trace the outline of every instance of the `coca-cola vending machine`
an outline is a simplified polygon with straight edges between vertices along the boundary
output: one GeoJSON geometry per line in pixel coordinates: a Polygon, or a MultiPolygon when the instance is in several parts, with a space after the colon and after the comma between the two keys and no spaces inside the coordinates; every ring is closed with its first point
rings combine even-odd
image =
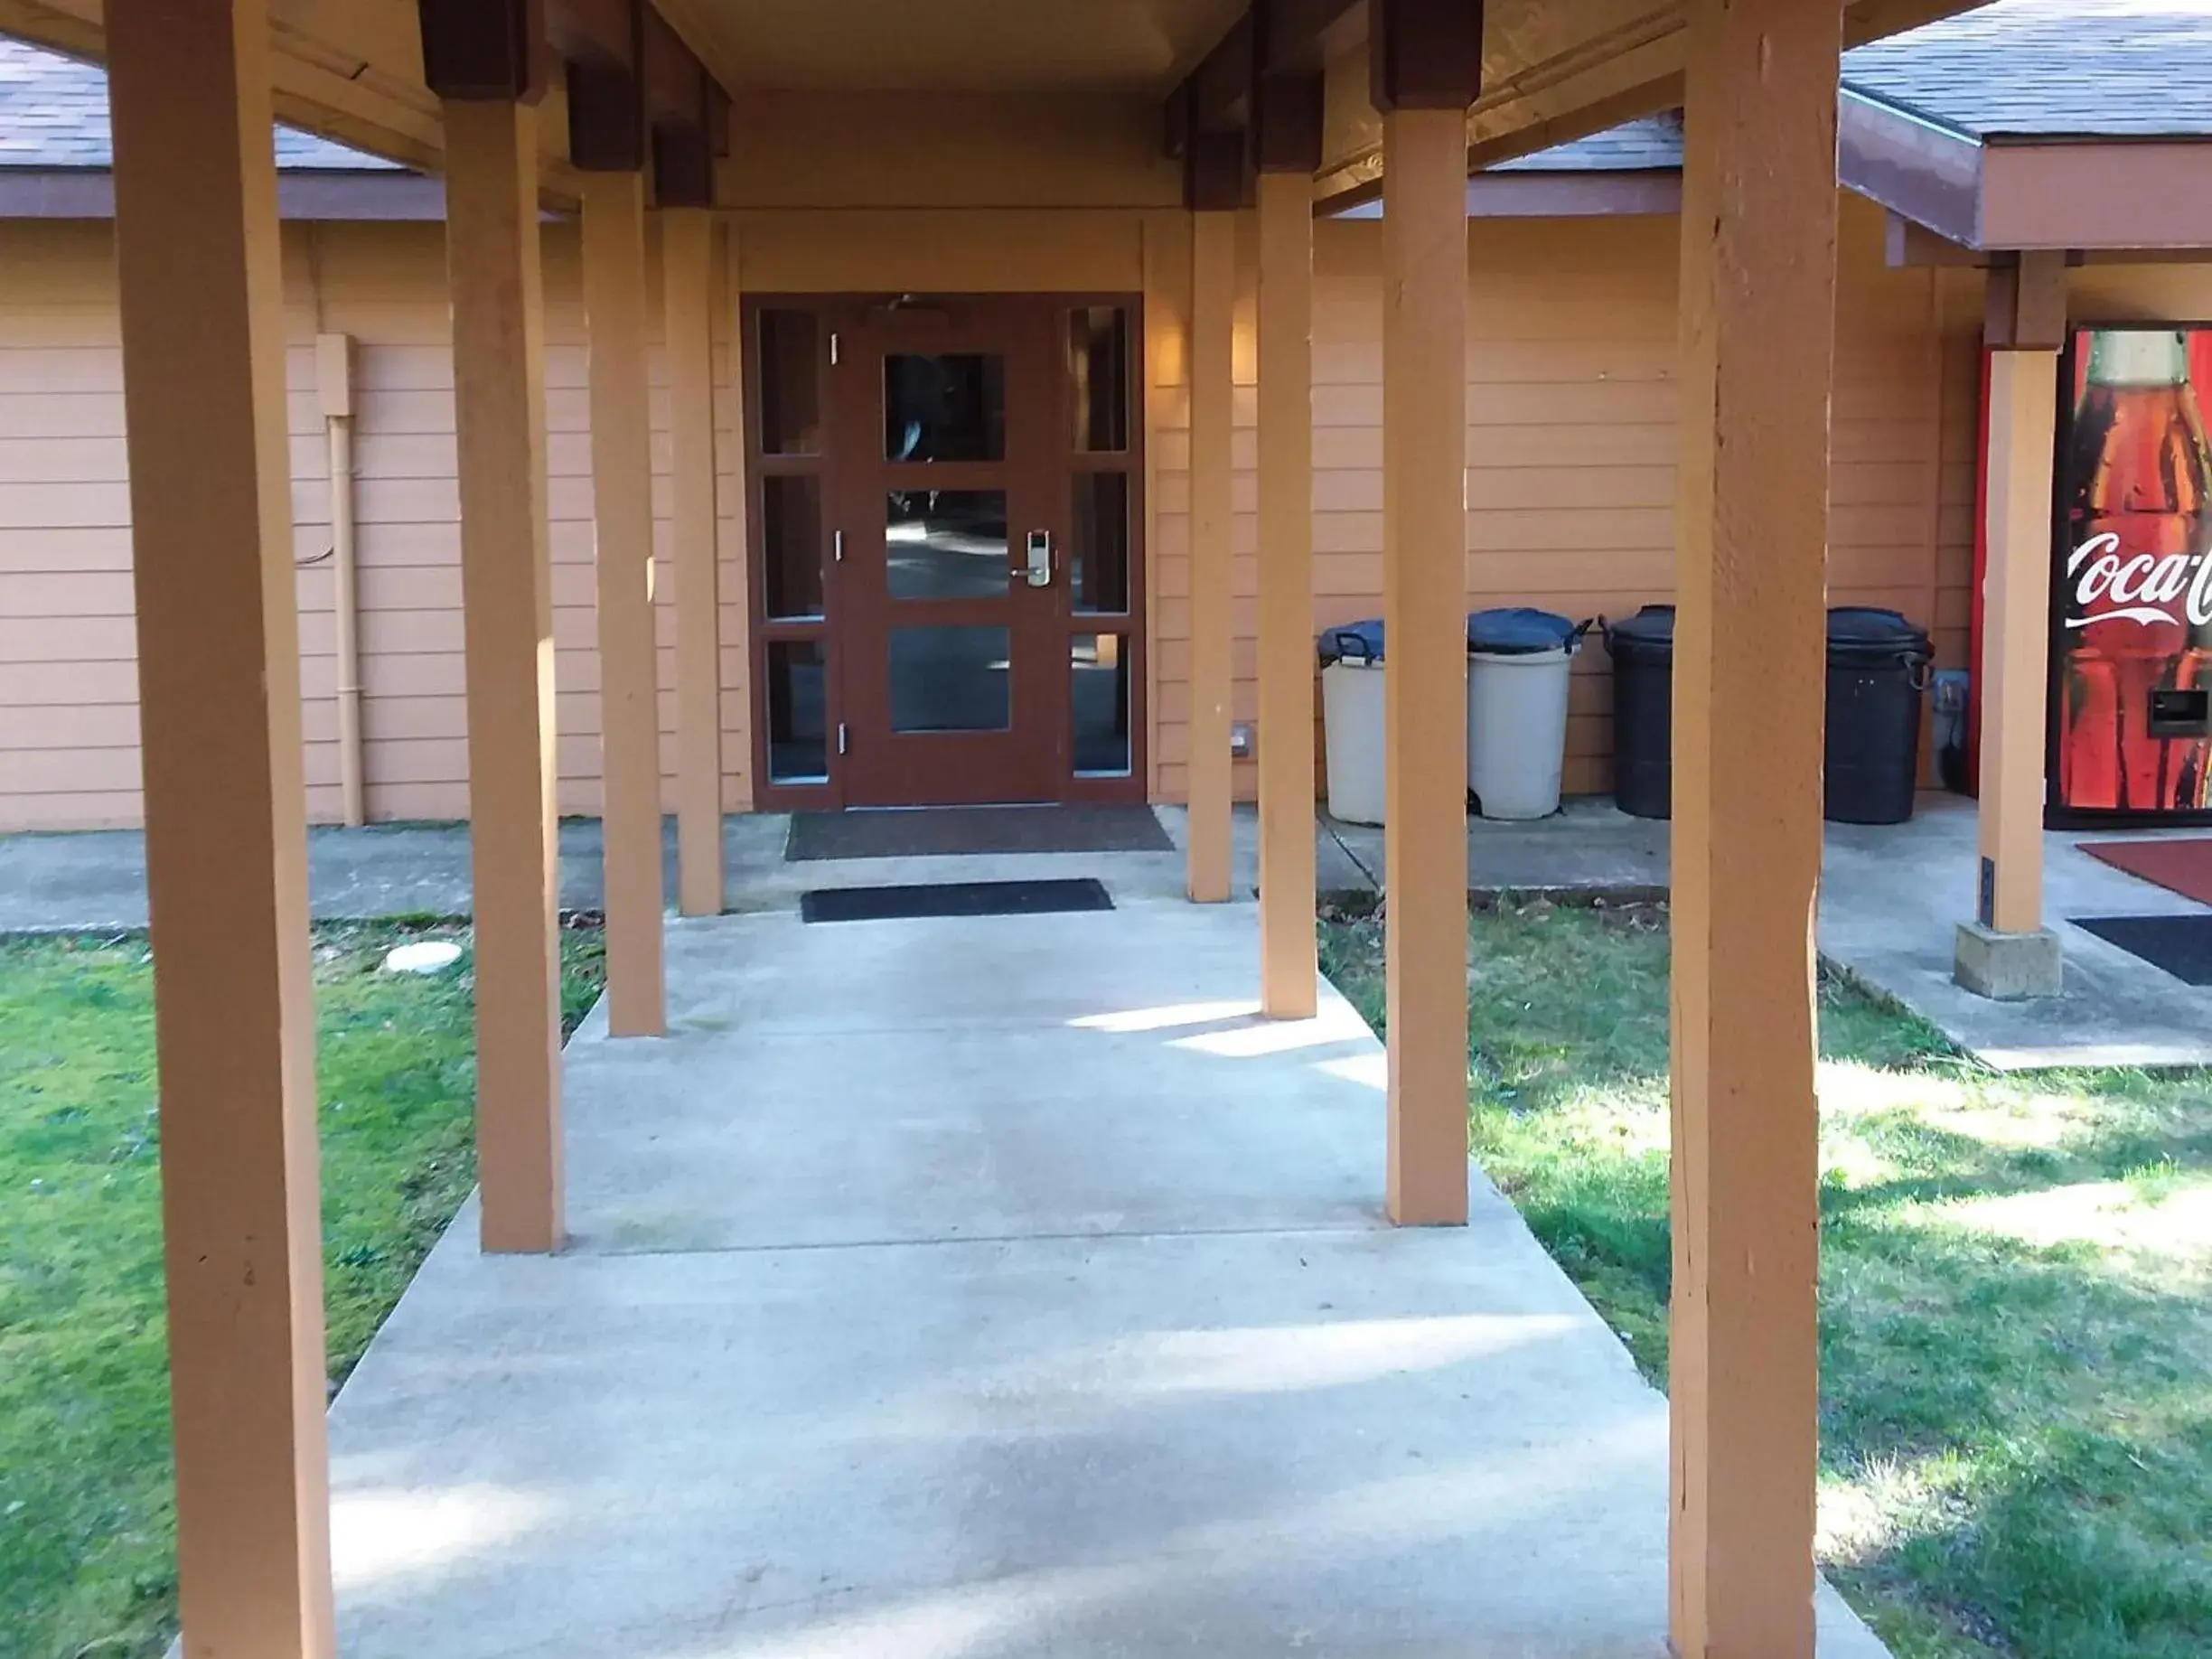
{"type": "Polygon", "coordinates": [[[2130,325],[2076,329],[2063,360],[2057,466],[2051,640],[2049,815],[2054,825],[2212,821],[2212,470],[2203,405],[2212,390],[2212,328],[2130,325]]]}

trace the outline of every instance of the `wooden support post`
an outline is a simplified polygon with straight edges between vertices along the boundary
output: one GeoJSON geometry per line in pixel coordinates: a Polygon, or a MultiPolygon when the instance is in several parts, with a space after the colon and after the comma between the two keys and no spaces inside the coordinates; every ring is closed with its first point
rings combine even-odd
{"type": "Polygon", "coordinates": [[[327,1659],[333,1654],[323,1293],[298,650],[286,409],[285,333],[265,0],[173,0],[111,9],[107,28],[152,938],[182,1650],[190,1658],[327,1659]]]}
{"type": "Polygon", "coordinates": [[[1817,1134],[1813,928],[1822,853],[1826,538],[1837,213],[1834,164],[1841,13],[1794,0],[1691,0],[1681,285],[1681,455],[1678,485],[1673,879],[1673,1176],[1671,1630],[1682,1659],[1812,1659],[1817,1389],[1817,1134]]]}
{"type": "Polygon", "coordinates": [[[2042,916],[2049,605],[2054,550],[2050,506],[2059,375],[2058,356],[2067,333],[2067,278],[2063,252],[2023,252],[1989,272],[1985,334],[1990,354],[1986,540],[1982,682],[1978,889],[1974,918],[1957,929],[1954,976],[1965,989],[2005,999],[2056,996],[2063,989],[2063,947],[2042,916]]]}
{"type": "Polygon", "coordinates": [[[1259,276],[1258,327],[1260,872],[1263,1013],[1276,1018],[1309,1018],[1317,1008],[1314,708],[1311,349],[1313,239],[1310,168],[1261,172],[1258,183],[1259,276]]]}
{"type": "Polygon", "coordinates": [[[1186,892],[1193,903],[1223,902],[1231,893],[1233,758],[1231,753],[1233,590],[1233,449],[1236,219],[1233,211],[1207,210],[1194,213],[1190,380],[1191,472],[1190,682],[1186,892]]]}
{"type": "Polygon", "coordinates": [[[447,250],[453,317],[469,737],[477,1041],[477,1129],[485,1251],[551,1251],[563,1242],[561,1162],[554,666],[547,512],[543,341],[535,109],[518,101],[445,99],[442,104],[446,142],[447,250]]]}
{"type": "Polygon", "coordinates": [[[1384,115],[1383,442],[1386,779],[1385,842],[1388,1036],[1388,1211],[1399,1224],[1464,1224],[1467,1214],[1467,891],[1465,633],[1467,230],[1464,111],[1415,107],[1384,115]]]}
{"type": "Polygon", "coordinates": [[[724,899],[720,775],[719,652],[715,437],[711,372],[713,216],[703,209],[678,208],[660,211],[664,288],[664,334],[670,382],[674,508],[672,572],[676,632],[677,787],[680,910],[688,916],[719,914],[724,899]]]}
{"type": "Polygon", "coordinates": [[[2051,492],[2058,374],[2057,346],[2000,350],[1992,352],[1989,400],[1987,567],[1985,575],[1979,821],[1982,873],[1977,920],[2001,933],[2029,934],[2043,930],[2042,886],[2050,585],[2052,562],[2051,492]]]}
{"type": "Polygon", "coordinates": [[[343,823],[357,828],[366,821],[361,723],[361,694],[358,635],[357,553],[352,449],[353,427],[350,336],[325,333],[317,336],[317,383],[325,426],[333,581],[342,810],[343,823]]]}
{"type": "MultiPolygon", "coordinates": [[[[730,426],[717,460],[717,469],[747,454],[749,440],[746,412],[747,356],[750,346],[743,323],[743,248],[738,224],[732,220],[723,222],[715,304],[725,357],[724,379],[730,396],[730,426]]],[[[717,595],[734,634],[719,642],[736,667],[736,678],[726,691],[740,707],[747,707],[752,644],[747,574],[744,551],[749,545],[749,495],[742,486],[717,497],[717,512],[723,517],[717,545],[729,550],[733,586],[717,595]]],[[[754,809],[753,791],[762,781],[749,776],[721,803],[732,811],[749,812],[754,809]]],[[[717,684],[721,658],[717,652],[717,684]]]]}
{"type": "Polygon", "coordinates": [[[589,382],[595,530],[596,608],[601,670],[602,811],[609,1022],[614,1036],[658,1036],[665,1029],[662,851],[656,643],[653,605],[651,430],[648,385],[643,179],[635,172],[583,173],[582,273],[589,345],[589,382]]]}

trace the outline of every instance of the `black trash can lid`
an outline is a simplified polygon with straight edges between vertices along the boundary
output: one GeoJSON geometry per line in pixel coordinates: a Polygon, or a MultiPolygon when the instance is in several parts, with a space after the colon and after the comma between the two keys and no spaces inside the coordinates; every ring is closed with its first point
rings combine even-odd
{"type": "Polygon", "coordinates": [[[1827,622],[1827,649],[1832,661],[1859,664],[1880,664],[1927,659],[1930,653],[1929,637],[1895,609],[1864,606],[1839,606],[1829,609],[1827,622]]]}
{"type": "Polygon", "coordinates": [[[1605,624],[1604,633],[1608,651],[1616,655],[1642,649],[1645,652],[1671,653],[1674,632],[1675,606],[1669,605],[1646,605],[1632,616],[1605,624]]]}
{"type": "Polygon", "coordinates": [[[1581,629],[1566,616],[1531,607],[1500,607],[1473,612],[1467,617],[1467,646],[1469,652],[1495,655],[1527,655],[1571,648],[1579,639],[1581,629]]]}
{"type": "Polygon", "coordinates": [[[1318,637],[1317,647],[1320,662],[1325,666],[1341,661],[1364,664],[1382,661],[1384,652],[1383,623],[1379,619],[1370,619],[1336,626],[1324,631],[1318,637]]]}

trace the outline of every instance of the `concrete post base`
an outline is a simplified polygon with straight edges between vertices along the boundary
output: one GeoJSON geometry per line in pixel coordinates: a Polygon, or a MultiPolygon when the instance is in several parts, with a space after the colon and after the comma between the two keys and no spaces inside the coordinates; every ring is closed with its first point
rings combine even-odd
{"type": "Polygon", "coordinates": [[[2047,928],[2029,933],[2002,933],[1973,922],[1960,923],[1955,933],[1954,982],[1977,995],[1997,1000],[2020,1000],[2059,996],[2062,987],[2062,952],[2057,934],[2047,928]]]}

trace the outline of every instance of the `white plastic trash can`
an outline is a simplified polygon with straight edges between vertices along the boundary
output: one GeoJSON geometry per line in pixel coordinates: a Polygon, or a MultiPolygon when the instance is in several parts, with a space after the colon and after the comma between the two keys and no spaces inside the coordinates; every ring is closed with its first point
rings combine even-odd
{"type": "Polygon", "coordinates": [[[1382,621],[1371,619],[1326,630],[1317,641],[1322,682],[1327,810],[1332,817],[1346,822],[1378,825],[1384,821],[1386,795],[1383,633],[1382,621]]]}
{"type": "Polygon", "coordinates": [[[1498,820],[1533,820],[1548,816],[1559,810],[1572,658],[1581,633],[1569,619],[1541,611],[1514,609],[1476,613],[1468,618],[1467,747],[1468,786],[1481,817],[1498,820]]]}
{"type": "Polygon", "coordinates": [[[1378,661],[1338,659],[1322,670],[1327,805],[1330,815],[1340,821],[1380,826],[1384,820],[1386,792],[1383,664],[1378,661]]]}

